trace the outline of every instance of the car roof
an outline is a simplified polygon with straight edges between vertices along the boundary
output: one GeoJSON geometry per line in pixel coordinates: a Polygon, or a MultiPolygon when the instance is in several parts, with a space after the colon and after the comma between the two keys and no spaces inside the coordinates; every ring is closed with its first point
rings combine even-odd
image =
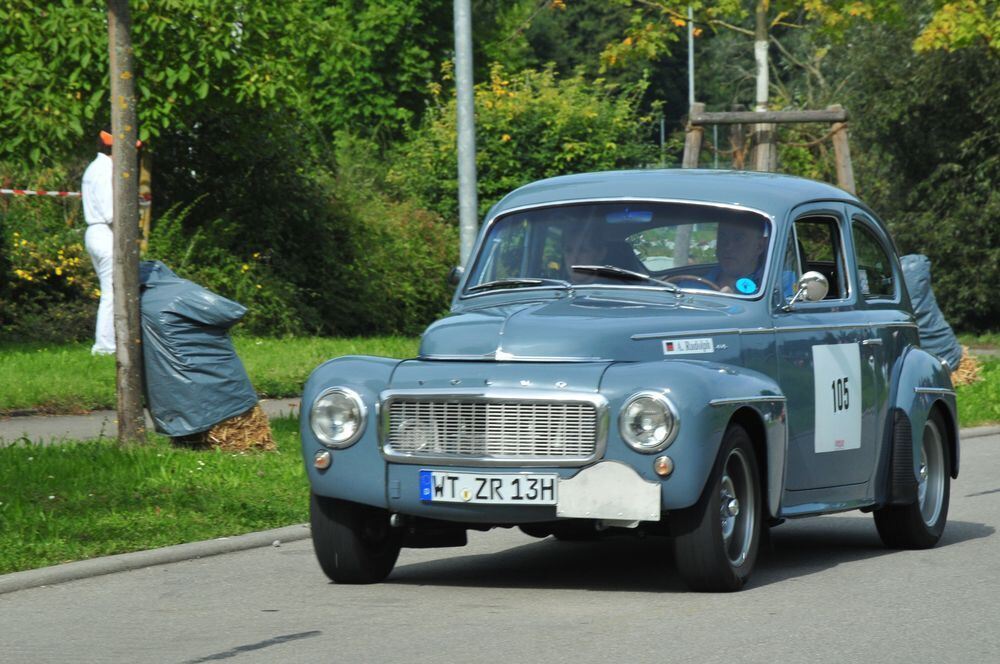
{"type": "Polygon", "coordinates": [[[860,204],[859,200],[848,192],[831,185],[803,178],[772,173],[694,169],[661,169],[652,170],[611,171],[560,176],[534,182],[514,190],[495,205],[488,215],[488,219],[515,208],[561,202],[624,198],[686,200],[733,205],[761,211],[780,220],[790,208],[807,201],[832,200],[860,204]]]}

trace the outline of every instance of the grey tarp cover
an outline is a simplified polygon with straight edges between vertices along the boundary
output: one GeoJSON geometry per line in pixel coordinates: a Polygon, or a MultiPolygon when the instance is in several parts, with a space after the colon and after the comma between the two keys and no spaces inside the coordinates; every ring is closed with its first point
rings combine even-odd
{"type": "Polygon", "coordinates": [[[914,254],[901,257],[904,279],[912,302],[919,330],[921,347],[946,361],[953,372],[958,368],[963,351],[952,329],[945,319],[937,304],[931,286],[930,261],[925,255],[914,254]]]}
{"type": "Polygon", "coordinates": [[[225,420],[243,413],[257,404],[257,396],[228,334],[228,329],[246,314],[245,307],[178,276],[160,261],[143,261],[140,266],[141,313],[146,400],[157,431],[175,437],[202,432],[225,420]]]}

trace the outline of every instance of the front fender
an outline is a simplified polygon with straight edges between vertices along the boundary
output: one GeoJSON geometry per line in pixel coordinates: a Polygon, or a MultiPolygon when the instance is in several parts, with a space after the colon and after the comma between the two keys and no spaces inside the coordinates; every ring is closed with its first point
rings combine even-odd
{"type": "Polygon", "coordinates": [[[944,433],[948,438],[951,462],[951,477],[957,478],[959,470],[959,441],[956,397],[949,373],[939,358],[919,348],[910,346],[904,353],[896,366],[891,394],[892,404],[909,418],[913,435],[913,470],[915,478],[919,470],[921,437],[924,426],[931,411],[938,403],[945,409],[946,426],[950,429],[944,433]]]}
{"type": "MultiPolygon", "coordinates": [[[[714,468],[724,432],[737,412],[755,418],[759,428],[750,435],[763,432],[763,440],[759,440],[761,456],[760,464],[765,467],[767,502],[771,516],[777,515],[784,480],[786,439],[785,399],[775,381],[761,373],[718,363],[693,360],[669,360],[635,364],[629,363],[615,364],[608,368],[601,381],[601,393],[608,398],[612,418],[608,449],[628,449],[617,426],[618,413],[629,395],[643,389],[658,390],[668,396],[677,407],[680,421],[677,437],[664,453],[674,460],[675,470],[663,483],[663,506],[667,511],[693,506],[701,496],[714,468]]],[[[650,455],[650,469],[655,455],[650,455]]]]}
{"type": "Polygon", "coordinates": [[[380,452],[378,441],[378,421],[379,393],[388,386],[393,372],[401,360],[368,356],[347,356],[328,361],[315,369],[305,384],[300,410],[300,430],[305,467],[313,492],[319,495],[345,499],[380,507],[386,507],[386,466],[380,452]],[[357,442],[345,449],[332,451],[333,463],[325,471],[317,470],[312,463],[315,453],[326,448],[315,437],[309,423],[312,404],[322,391],[333,386],[349,387],[360,395],[367,409],[367,415],[363,433],[357,442]]]}

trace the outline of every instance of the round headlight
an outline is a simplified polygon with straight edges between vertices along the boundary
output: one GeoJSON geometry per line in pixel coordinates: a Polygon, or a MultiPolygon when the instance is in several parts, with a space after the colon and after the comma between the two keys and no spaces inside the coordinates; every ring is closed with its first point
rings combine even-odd
{"type": "Polygon", "coordinates": [[[357,393],[347,388],[337,387],[324,391],[313,403],[310,414],[310,426],[319,441],[328,447],[343,448],[353,444],[360,436],[364,428],[366,417],[366,409],[363,401],[357,393]]]}
{"type": "Polygon", "coordinates": [[[622,437],[629,446],[642,453],[653,453],[661,451],[670,445],[676,436],[679,424],[677,410],[669,399],[658,392],[644,391],[632,395],[625,403],[620,412],[619,425],[622,437]]]}

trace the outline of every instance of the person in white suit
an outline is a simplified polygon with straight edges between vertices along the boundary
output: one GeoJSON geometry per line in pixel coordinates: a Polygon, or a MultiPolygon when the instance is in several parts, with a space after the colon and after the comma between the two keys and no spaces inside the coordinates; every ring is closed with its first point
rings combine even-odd
{"type": "Polygon", "coordinates": [[[98,154],[84,172],[81,189],[84,215],[87,226],[85,237],[85,247],[90,256],[99,279],[100,296],[95,331],[95,341],[91,350],[92,354],[113,354],[115,350],[113,291],[113,234],[112,229],[113,213],[112,160],[110,156],[113,137],[109,132],[102,131],[98,140],[98,154]]]}

